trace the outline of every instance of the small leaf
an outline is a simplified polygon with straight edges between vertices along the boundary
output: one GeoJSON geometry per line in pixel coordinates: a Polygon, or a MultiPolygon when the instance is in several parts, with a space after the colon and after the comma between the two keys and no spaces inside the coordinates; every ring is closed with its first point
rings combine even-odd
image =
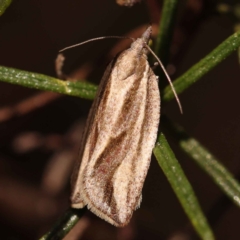
{"type": "Polygon", "coordinates": [[[182,206],[185,212],[186,213],[195,229],[198,233],[201,238],[205,240],[213,240],[214,236],[202,211],[192,188],[175,156],[167,142],[163,134],[161,133],[158,139],[158,141],[153,151],[156,158],[159,164],[167,178],[172,187],[182,206]]]}
{"type": "MultiPolygon", "coordinates": [[[[176,91],[179,95],[181,93],[188,88],[194,83],[216,66],[234,51],[238,49],[239,46],[240,48],[240,31],[238,31],[228,38],[217,47],[214,50],[201,60],[173,82],[176,91]]],[[[164,89],[163,94],[163,101],[168,101],[175,97],[174,96],[170,86],[168,86],[164,89]]]]}
{"type": "Polygon", "coordinates": [[[6,67],[0,66],[0,81],[6,82],[23,86],[36,89],[50,91],[64,94],[74,96],[81,97],[87,99],[94,99],[97,88],[98,87],[94,85],[89,83],[82,82],[78,82],[64,81],[48,76],[41,74],[30,72],[20,70],[6,67]]]}
{"type": "Polygon", "coordinates": [[[177,9],[179,1],[177,0],[165,0],[163,4],[162,10],[162,14],[161,19],[159,25],[158,35],[156,41],[155,49],[155,54],[160,58],[164,65],[168,62],[169,52],[172,40],[172,38],[174,30],[177,9]]]}
{"type": "Polygon", "coordinates": [[[170,132],[173,137],[178,140],[178,143],[181,149],[191,157],[191,159],[195,161],[213,180],[226,195],[240,208],[240,185],[230,172],[221,164],[219,160],[215,157],[204,147],[195,139],[187,135],[184,129],[175,124],[172,124],[169,119],[162,119],[162,124],[164,124],[170,132]]]}
{"type": "Polygon", "coordinates": [[[40,240],[59,240],[64,238],[67,234],[74,226],[83,215],[85,211],[86,208],[80,209],[75,209],[72,208],[68,209],[62,218],[60,218],[53,228],[52,227],[51,231],[46,234],[42,237],[41,236],[40,240]]]}

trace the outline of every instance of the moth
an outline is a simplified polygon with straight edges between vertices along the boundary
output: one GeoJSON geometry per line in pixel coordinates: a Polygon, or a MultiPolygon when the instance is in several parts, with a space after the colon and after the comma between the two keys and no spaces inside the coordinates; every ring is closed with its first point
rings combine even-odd
{"type": "Polygon", "coordinates": [[[74,208],[82,208],[86,206],[94,213],[108,222],[118,227],[124,227],[130,220],[133,213],[140,205],[142,198],[141,194],[143,186],[150,163],[152,151],[156,140],[160,117],[160,94],[158,86],[158,78],[154,73],[149,64],[147,58],[148,51],[151,51],[147,44],[151,34],[151,27],[148,27],[141,37],[137,39],[131,44],[130,48],[122,52],[111,61],[106,70],[101,80],[96,97],[91,108],[83,136],[79,154],[79,159],[74,168],[71,180],[72,191],[71,198],[71,206],[74,208]]]}

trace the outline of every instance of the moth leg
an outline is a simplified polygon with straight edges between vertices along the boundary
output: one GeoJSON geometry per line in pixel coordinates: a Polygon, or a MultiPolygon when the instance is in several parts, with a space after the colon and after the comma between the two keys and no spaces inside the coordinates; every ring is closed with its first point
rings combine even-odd
{"type": "Polygon", "coordinates": [[[153,62],[155,63],[151,66],[152,70],[155,70],[156,68],[157,66],[158,68],[159,64],[158,62],[153,62]]]}
{"type": "Polygon", "coordinates": [[[63,55],[64,54],[59,53],[61,54],[58,54],[56,59],[55,62],[55,69],[57,76],[59,79],[63,79],[63,80],[67,79],[67,75],[63,73],[62,69],[64,64],[65,58],[63,55]]]}
{"type": "Polygon", "coordinates": [[[137,204],[135,209],[133,210],[135,210],[139,208],[140,208],[140,207],[142,200],[142,194],[141,194],[138,200],[138,204],[137,204]]]}

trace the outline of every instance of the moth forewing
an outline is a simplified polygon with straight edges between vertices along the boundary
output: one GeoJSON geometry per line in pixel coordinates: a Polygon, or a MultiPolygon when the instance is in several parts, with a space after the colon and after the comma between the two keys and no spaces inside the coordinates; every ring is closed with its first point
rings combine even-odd
{"type": "Polygon", "coordinates": [[[160,96],[157,78],[150,67],[147,59],[145,46],[150,37],[151,27],[149,27],[140,38],[134,41],[129,49],[124,51],[110,63],[101,81],[96,98],[89,114],[87,126],[84,135],[80,152],[80,160],[77,165],[77,169],[74,171],[72,179],[72,207],[81,208],[86,205],[93,212],[100,217],[112,224],[119,227],[124,226],[129,222],[134,210],[139,206],[141,199],[141,193],[145,178],[149,167],[152,151],[156,140],[160,115],[160,96]]]}
{"type": "Polygon", "coordinates": [[[103,91],[104,90],[108,79],[111,72],[113,62],[111,62],[108,66],[104,73],[104,75],[99,85],[97,93],[95,99],[89,112],[89,113],[86,124],[83,134],[79,151],[79,157],[75,164],[71,178],[71,186],[72,190],[71,197],[71,206],[74,208],[82,208],[86,205],[83,201],[82,196],[82,194],[80,194],[81,189],[80,188],[80,184],[82,181],[83,174],[81,173],[84,171],[85,167],[88,163],[89,159],[86,157],[82,158],[85,151],[85,148],[89,153],[89,147],[86,143],[88,138],[91,131],[91,127],[92,127],[96,111],[97,111],[101,98],[103,91]]]}

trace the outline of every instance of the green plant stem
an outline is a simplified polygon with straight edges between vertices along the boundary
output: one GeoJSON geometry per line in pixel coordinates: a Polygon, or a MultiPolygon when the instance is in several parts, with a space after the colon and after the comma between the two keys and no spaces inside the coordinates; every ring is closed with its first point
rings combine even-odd
{"type": "Polygon", "coordinates": [[[214,238],[213,234],[203,213],[200,207],[192,188],[175,156],[167,142],[162,132],[159,136],[157,143],[153,151],[156,158],[159,164],[167,178],[173,189],[181,204],[189,218],[195,229],[203,240],[213,240],[214,238]]]}
{"type": "MultiPolygon", "coordinates": [[[[96,92],[97,86],[89,83],[80,82],[76,82],[62,81],[58,79],[47,76],[41,74],[29,72],[11,68],[4,67],[0,66],[0,81],[16,84],[32,88],[56,92],[73,96],[82,97],[88,99],[93,99],[96,92]]],[[[240,46],[240,31],[231,36],[217,47],[217,48],[196,64],[189,70],[177,79],[174,82],[175,89],[178,94],[182,92],[190,86],[223,60],[240,46]]],[[[168,101],[174,98],[171,88],[168,85],[163,92],[163,101],[168,101]]]]}
{"type": "Polygon", "coordinates": [[[80,97],[88,99],[94,99],[97,88],[97,86],[89,83],[64,81],[51,77],[41,74],[10,68],[0,66],[0,81],[6,82],[23,86],[36,89],[50,91],[64,94],[74,96],[80,97]]]}
{"type": "Polygon", "coordinates": [[[170,131],[171,136],[178,140],[178,143],[181,149],[195,161],[213,180],[226,195],[240,208],[240,185],[230,172],[223,166],[217,158],[216,158],[194,138],[188,136],[186,132],[182,128],[175,124],[171,123],[169,119],[162,118],[162,125],[166,127],[168,131],[170,131]]]}
{"type": "Polygon", "coordinates": [[[67,234],[74,226],[82,216],[84,214],[85,210],[85,208],[83,209],[77,209],[69,208],[64,215],[47,234],[40,238],[40,240],[59,240],[64,238],[67,234]]]}
{"type": "Polygon", "coordinates": [[[156,55],[160,58],[163,64],[166,65],[168,60],[169,54],[169,50],[171,45],[175,22],[177,9],[179,0],[164,0],[162,11],[161,19],[160,21],[159,28],[154,51],[156,55]]]}
{"type": "MultiPolygon", "coordinates": [[[[175,89],[178,94],[182,93],[184,90],[188,88],[222,61],[234,51],[238,49],[239,46],[240,48],[240,31],[238,31],[223,42],[210,53],[191,68],[181,76],[178,78],[173,82],[175,89]]],[[[164,89],[163,94],[163,99],[164,101],[168,101],[174,98],[173,92],[169,86],[168,86],[164,89]]]]}
{"type": "Polygon", "coordinates": [[[0,16],[4,13],[9,6],[11,4],[12,0],[0,0],[0,16]]]}

